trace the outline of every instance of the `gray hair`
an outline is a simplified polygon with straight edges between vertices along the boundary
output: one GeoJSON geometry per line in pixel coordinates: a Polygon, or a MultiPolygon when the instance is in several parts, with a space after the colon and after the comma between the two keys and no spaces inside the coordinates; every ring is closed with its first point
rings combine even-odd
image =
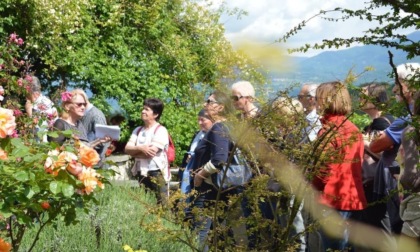
{"type": "Polygon", "coordinates": [[[32,93],[40,93],[41,91],[41,85],[40,81],[36,76],[32,76],[32,80],[30,85],[30,89],[32,93]]]}
{"type": "Polygon", "coordinates": [[[243,96],[251,97],[254,98],[255,96],[255,92],[254,88],[250,82],[246,81],[241,81],[234,83],[231,88],[232,90],[236,90],[237,91],[243,96]]]}
{"type": "Polygon", "coordinates": [[[309,84],[305,84],[303,85],[308,87],[308,94],[313,97],[317,96],[316,95],[316,91],[319,85],[320,84],[316,84],[310,83],[309,84]]]}
{"type": "Polygon", "coordinates": [[[420,64],[418,63],[406,63],[398,66],[397,67],[398,78],[405,80],[409,80],[415,76],[416,76],[416,74],[418,79],[420,74],[420,64]]]}

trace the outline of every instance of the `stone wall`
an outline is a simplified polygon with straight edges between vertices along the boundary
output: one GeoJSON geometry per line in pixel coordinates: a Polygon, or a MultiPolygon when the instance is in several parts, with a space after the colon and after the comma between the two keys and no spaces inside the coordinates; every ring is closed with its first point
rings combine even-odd
{"type": "Polygon", "coordinates": [[[136,179],[132,176],[131,171],[131,169],[134,163],[134,161],[129,155],[122,154],[118,155],[112,155],[106,158],[106,161],[114,162],[110,164],[106,163],[104,166],[105,169],[111,169],[115,171],[116,173],[114,177],[111,179],[116,180],[131,180],[136,179]]]}
{"type": "MultiPolygon", "coordinates": [[[[107,161],[113,162],[109,164],[105,162],[104,169],[111,169],[115,171],[116,173],[112,180],[122,181],[127,180],[137,180],[133,176],[131,172],[132,167],[134,163],[134,159],[129,156],[130,155],[123,154],[119,154],[115,155],[112,155],[106,158],[106,162],[107,161]]],[[[177,176],[178,174],[179,169],[177,168],[171,168],[172,180],[170,183],[170,188],[175,190],[179,188],[179,184],[177,176]]]]}

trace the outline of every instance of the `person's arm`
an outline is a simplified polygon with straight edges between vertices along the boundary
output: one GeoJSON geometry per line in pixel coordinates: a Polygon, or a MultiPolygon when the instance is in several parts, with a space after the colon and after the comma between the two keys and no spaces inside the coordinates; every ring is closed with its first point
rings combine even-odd
{"type": "Polygon", "coordinates": [[[211,145],[210,152],[211,150],[211,157],[210,161],[203,166],[201,170],[199,170],[194,178],[194,185],[199,186],[202,184],[203,180],[207,178],[212,174],[218,172],[227,162],[229,155],[229,144],[230,142],[228,134],[223,128],[224,127],[220,125],[211,129],[208,135],[208,140],[211,145]]]}
{"type": "Polygon", "coordinates": [[[25,105],[25,110],[28,116],[28,117],[32,117],[32,113],[33,105],[31,100],[29,99],[27,99],[25,105]]]}
{"type": "MultiPolygon", "coordinates": [[[[61,145],[63,144],[66,139],[66,137],[62,134],[59,133],[57,138],[56,136],[56,138],[48,136],[48,141],[51,142],[55,142],[61,145]]],[[[53,127],[53,131],[63,131],[65,130],[65,126],[64,122],[60,119],[59,119],[55,121],[53,127]]]]}
{"type": "MultiPolygon", "coordinates": [[[[89,143],[89,146],[93,148],[97,147],[98,145],[102,145],[106,143],[110,143],[112,139],[111,137],[107,136],[106,136],[102,138],[98,138],[93,141],[89,143]]],[[[108,144],[107,146],[109,146],[108,144]]]]}
{"type": "MultiPolygon", "coordinates": [[[[105,117],[103,113],[98,109],[98,113],[96,117],[95,115],[94,121],[93,130],[96,137],[96,127],[95,129],[96,124],[108,125],[105,117]]],[[[96,142],[98,140],[99,142],[95,147],[96,150],[102,153],[105,153],[106,149],[108,149],[109,145],[110,145],[110,141],[104,141],[100,139],[95,139],[96,142]]]]}
{"type": "Polygon", "coordinates": [[[136,128],[133,132],[130,138],[125,147],[124,152],[129,155],[136,158],[150,158],[156,155],[157,151],[158,151],[157,147],[143,144],[137,145],[136,144],[138,135],[137,133],[139,128],[136,128]]]}
{"type": "Polygon", "coordinates": [[[394,144],[393,140],[386,134],[387,133],[383,131],[379,133],[378,137],[372,140],[368,147],[370,151],[374,152],[375,153],[379,153],[385,150],[387,150],[393,148],[394,144]]]}

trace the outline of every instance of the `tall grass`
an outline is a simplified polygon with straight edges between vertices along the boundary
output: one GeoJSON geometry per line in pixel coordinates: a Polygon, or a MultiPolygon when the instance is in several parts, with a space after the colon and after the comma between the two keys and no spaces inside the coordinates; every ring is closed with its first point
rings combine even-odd
{"type": "MultiPolygon", "coordinates": [[[[156,216],[149,213],[148,209],[152,206],[156,206],[152,197],[137,186],[125,183],[117,185],[109,186],[98,196],[99,204],[94,206],[89,213],[81,213],[80,221],[77,225],[67,226],[61,220],[54,223],[56,230],[52,225],[45,228],[40,237],[34,251],[99,251],[123,251],[123,245],[128,244],[133,248],[146,250],[150,252],[157,251],[189,251],[188,247],[171,239],[171,242],[165,241],[165,233],[153,232],[148,232],[140,226],[140,221],[152,223],[160,222],[156,216]]],[[[21,247],[21,251],[27,251],[35,235],[35,230],[28,230],[21,247]]],[[[167,223],[166,225],[173,226],[172,224],[167,223]]],[[[176,226],[171,228],[180,229],[176,226]]]]}

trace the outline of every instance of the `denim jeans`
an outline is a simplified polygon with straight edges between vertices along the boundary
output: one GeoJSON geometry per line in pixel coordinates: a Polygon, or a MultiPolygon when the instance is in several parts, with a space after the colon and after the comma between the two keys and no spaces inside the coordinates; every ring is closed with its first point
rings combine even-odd
{"type": "MultiPolygon", "coordinates": [[[[345,226],[342,234],[341,235],[341,239],[334,238],[330,237],[322,230],[320,230],[321,237],[323,246],[326,252],[329,248],[333,251],[337,250],[342,251],[346,249],[348,250],[346,251],[354,251],[354,250],[353,246],[349,243],[349,234],[348,221],[351,220],[360,220],[361,215],[363,211],[337,211],[339,215],[340,215],[345,226]]],[[[325,212],[324,217],[329,217],[327,216],[335,210],[324,210],[325,212]]]]}
{"type": "MultiPolygon", "coordinates": [[[[199,215],[194,216],[193,227],[197,232],[198,236],[199,247],[200,251],[209,251],[209,248],[207,239],[210,231],[213,226],[215,220],[214,220],[209,216],[205,216],[203,212],[199,212],[199,215]]],[[[202,186],[195,188],[198,192],[198,195],[194,198],[192,203],[194,208],[203,209],[208,208],[214,206],[218,191],[211,185],[203,182],[202,186]]],[[[221,194],[219,200],[225,202],[228,200],[229,196],[241,193],[244,189],[241,187],[237,188],[221,194]]],[[[218,219],[217,222],[221,224],[224,220],[223,219],[218,219]]],[[[230,231],[227,235],[234,236],[230,231]]]]}

